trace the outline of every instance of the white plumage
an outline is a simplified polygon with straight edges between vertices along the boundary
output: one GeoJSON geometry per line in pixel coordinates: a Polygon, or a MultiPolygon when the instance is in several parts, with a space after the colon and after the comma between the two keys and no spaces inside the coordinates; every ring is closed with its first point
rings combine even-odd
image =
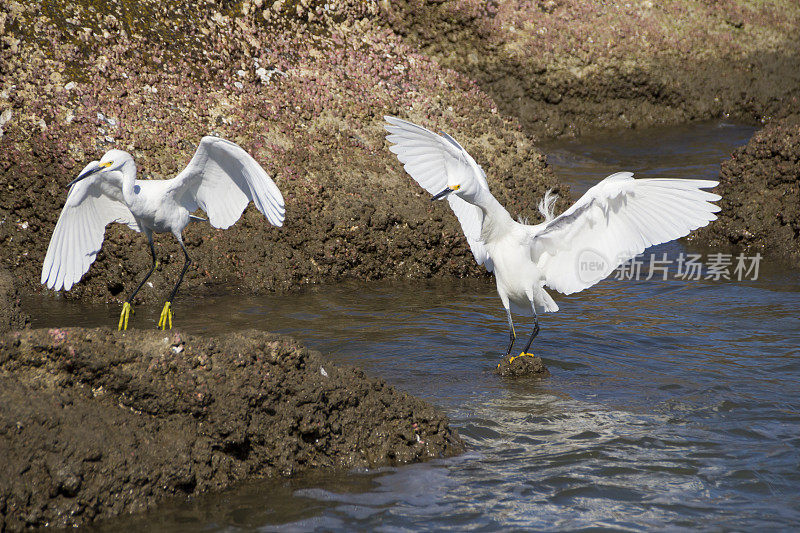
{"type": "MultiPolygon", "coordinates": [[[[392,125],[385,128],[391,133],[386,137],[390,142],[397,143],[389,148],[404,165],[405,170],[429,193],[434,194],[438,193],[450,183],[459,182],[449,180],[450,176],[456,177],[466,175],[470,176],[477,186],[488,192],[489,188],[483,170],[455,139],[446,134],[438,135],[420,126],[391,117],[385,117],[392,125]]],[[[450,195],[447,199],[461,225],[470,247],[477,262],[492,271],[492,265],[480,236],[483,216],[480,208],[457,196],[450,195]]]]}
{"type": "Polygon", "coordinates": [[[717,186],[716,181],[687,179],[634,179],[631,172],[621,172],[609,176],[590,189],[572,206],[551,222],[528,227],[531,254],[543,274],[545,285],[563,294],[571,294],[589,287],[611,274],[619,265],[643,252],[646,248],[682,237],[716,219],[719,207],[711,203],[720,199],[719,195],[700,189],[717,186]],[[588,250],[604,259],[605,268],[591,274],[580,269],[579,255],[588,250]]]}
{"type": "MultiPolygon", "coordinates": [[[[111,181],[98,173],[90,178],[72,185],[50,241],[42,269],[41,282],[54,290],[69,290],[85,273],[94,261],[102,245],[106,225],[112,222],[126,224],[137,232],[141,231],[132,212],[127,207],[122,196],[121,182],[115,174],[111,181]]],[[[91,162],[80,174],[88,172],[100,162],[91,162]]]]}
{"type": "MultiPolygon", "coordinates": [[[[556,218],[549,214],[547,197],[540,205],[540,210],[547,215],[544,224],[528,225],[515,221],[489,191],[484,172],[458,143],[445,133],[438,135],[418,125],[393,117],[385,117],[391,151],[395,153],[409,175],[436,198],[446,196],[460,222],[476,260],[495,275],[498,293],[507,312],[511,334],[509,354],[515,338],[511,311],[529,316],[541,311],[557,311],[559,307],[543,287],[569,294],[588,288],[609,275],[620,265],[644,251],[647,247],[679,238],[715,219],[719,207],[711,203],[720,199],[719,195],[701,190],[717,186],[716,181],[687,179],[634,179],[629,171],[612,174],[590,189],[573,205],[556,218]]],[[[531,338],[538,332],[538,320],[531,338]]]]}
{"type": "MultiPolygon", "coordinates": [[[[206,136],[202,140],[187,167],[174,178],[167,180],[136,180],[136,167],[131,155],[121,150],[111,150],[99,161],[90,162],[72,183],[64,206],[50,241],[43,265],[41,282],[54,290],[69,290],[89,269],[102,245],[105,227],[112,222],[125,224],[136,231],[143,232],[148,239],[155,264],[152,233],[173,233],[186,254],[182,239],[182,231],[192,218],[191,213],[199,208],[207,213],[212,226],[223,229],[228,228],[238,220],[249,202],[253,202],[261,213],[275,226],[281,226],[284,220],[284,200],[278,188],[266,172],[249,154],[236,144],[216,137],[206,136]]],[[[141,287],[141,283],[128,300],[128,304],[141,287]]],[[[187,253],[184,273],[190,261],[187,253]]],[[[169,298],[174,296],[181,279],[169,298]]]]}

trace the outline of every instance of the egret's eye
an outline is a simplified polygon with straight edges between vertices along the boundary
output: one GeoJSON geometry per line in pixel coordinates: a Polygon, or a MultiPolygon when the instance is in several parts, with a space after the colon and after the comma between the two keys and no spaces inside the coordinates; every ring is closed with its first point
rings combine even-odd
{"type": "Polygon", "coordinates": [[[451,187],[453,191],[456,191],[460,189],[461,187],[461,185],[455,185],[451,187]]]}
{"type": "Polygon", "coordinates": [[[102,168],[107,168],[113,165],[113,161],[107,161],[109,162],[102,163],[98,166],[102,168]]]}

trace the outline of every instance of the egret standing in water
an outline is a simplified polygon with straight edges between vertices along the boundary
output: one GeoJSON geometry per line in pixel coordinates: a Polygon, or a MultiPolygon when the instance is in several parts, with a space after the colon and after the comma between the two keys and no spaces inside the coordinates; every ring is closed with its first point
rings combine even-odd
{"type": "Polygon", "coordinates": [[[719,195],[700,190],[717,186],[717,181],[689,179],[633,179],[631,172],[621,172],[609,176],[591,188],[573,205],[557,217],[552,212],[555,197],[548,192],[538,207],[546,220],[541,224],[529,225],[515,221],[489,191],[485,173],[459,143],[445,133],[438,135],[418,125],[387,115],[387,140],[408,174],[433,196],[432,200],[447,198],[460,223],[476,261],[494,273],[498,293],[507,314],[510,336],[506,357],[510,354],[516,337],[511,312],[534,317],[534,328],[521,355],[526,355],[539,330],[538,313],[558,311],[558,307],[544,286],[567,295],[588,288],[611,274],[619,265],[641,253],[648,247],[679,238],[715,219],[719,207],[711,203],[720,199],[719,195]]]}
{"type": "Polygon", "coordinates": [[[102,245],[105,226],[112,222],[122,223],[147,237],[152,257],[152,266],[143,279],[124,303],[118,326],[119,331],[127,329],[132,300],[156,268],[157,262],[152,233],[172,233],[182,248],[185,258],[183,269],[163,308],[158,325],[161,329],[172,328],[172,301],[191,262],[182,240],[182,232],[191,220],[206,220],[190,214],[199,208],[207,214],[210,224],[224,230],[236,222],[250,201],[274,226],[281,226],[284,220],[284,201],[280,191],[266,172],[248,153],[236,144],[216,137],[206,136],[202,140],[187,167],[174,178],[166,180],[136,180],[136,166],[131,155],[124,151],[114,149],[107,152],[100,160],[89,163],[69,186],[70,190],[50,241],[43,265],[41,282],[54,290],[69,290],[89,269],[102,245]]]}

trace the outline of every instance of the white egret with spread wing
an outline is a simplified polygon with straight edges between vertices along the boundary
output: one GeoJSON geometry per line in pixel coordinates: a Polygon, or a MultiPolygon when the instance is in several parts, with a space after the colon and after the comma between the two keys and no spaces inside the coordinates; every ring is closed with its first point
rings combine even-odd
{"type": "Polygon", "coordinates": [[[172,327],[172,301],[191,262],[182,239],[182,232],[191,220],[206,220],[190,214],[199,208],[205,212],[211,225],[224,230],[235,223],[251,200],[272,225],[281,226],[284,220],[284,201],[279,189],[260,165],[244,150],[234,143],[212,136],[206,136],[202,140],[187,167],[174,178],[165,180],[136,180],[136,166],[132,156],[125,151],[113,149],[104,154],[100,161],[92,161],[68,186],[70,190],[50,241],[43,265],[41,282],[54,290],[69,290],[89,269],[102,245],[105,226],[113,222],[124,224],[147,237],[152,257],[152,267],[124,303],[118,326],[120,330],[127,329],[132,300],[156,268],[157,262],[152,233],[172,233],[182,248],[185,258],[183,269],[162,310],[158,326],[164,329],[172,327]]]}
{"type": "Polygon", "coordinates": [[[719,195],[701,190],[717,186],[717,181],[690,179],[634,179],[632,173],[620,172],[609,176],[591,188],[574,204],[559,216],[552,214],[554,197],[548,193],[538,206],[545,218],[543,223],[530,225],[515,221],[490,192],[485,173],[460,144],[445,133],[437,134],[405,120],[387,116],[385,127],[391,151],[396,154],[408,174],[437,199],[446,198],[460,223],[476,261],[494,274],[498,293],[507,314],[511,337],[505,354],[510,355],[516,337],[511,312],[534,317],[534,328],[521,355],[526,355],[539,330],[538,313],[558,311],[558,306],[544,287],[569,295],[587,288],[611,274],[619,265],[641,253],[648,247],[680,238],[715,219],[719,207],[712,203],[720,199],[719,195]]]}

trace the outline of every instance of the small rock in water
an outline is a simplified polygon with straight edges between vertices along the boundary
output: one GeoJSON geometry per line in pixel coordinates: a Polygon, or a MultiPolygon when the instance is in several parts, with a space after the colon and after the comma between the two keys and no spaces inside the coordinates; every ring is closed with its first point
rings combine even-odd
{"type": "Polygon", "coordinates": [[[534,377],[541,378],[548,377],[550,373],[543,363],[540,357],[528,354],[511,357],[505,357],[498,366],[496,372],[503,377],[534,377]]]}

